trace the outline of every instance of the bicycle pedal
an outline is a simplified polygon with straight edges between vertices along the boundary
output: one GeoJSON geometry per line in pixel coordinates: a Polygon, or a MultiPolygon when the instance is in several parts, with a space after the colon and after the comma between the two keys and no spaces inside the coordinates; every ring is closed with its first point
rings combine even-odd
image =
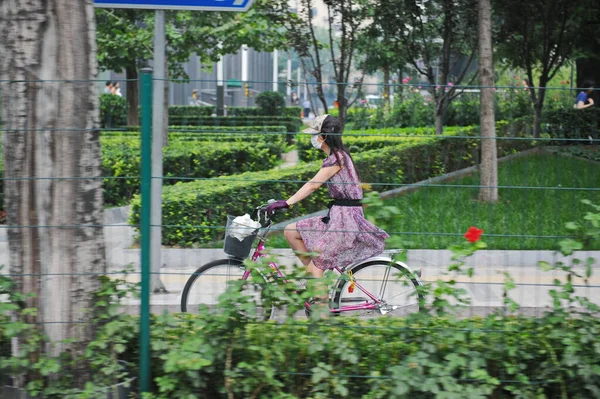
{"type": "Polygon", "coordinates": [[[383,307],[379,309],[382,315],[384,315],[397,309],[399,307],[395,305],[393,306],[388,306],[384,308],[383,307]]]}

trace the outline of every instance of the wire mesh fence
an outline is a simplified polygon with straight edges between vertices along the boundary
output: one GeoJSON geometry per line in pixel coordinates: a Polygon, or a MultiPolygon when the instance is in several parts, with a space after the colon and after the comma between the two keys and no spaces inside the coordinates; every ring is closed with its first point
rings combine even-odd
{"type": "MultiPolygon", "coordinates": [[[[600,282],[595,272],[600,244],[598,225],[600,198],[599,114],[595,108],[574,109],[577,90],[566,86],[545,88],[547,100],[541,120],[535,116],[528,90],[540,89],[516,84],[496,87],[496,137],[481,137],[479,125],[479,90],[491,88],[401,83],[383,97],[381,85],[350,85],[341,105],[332,84],[321,97],[308,88],[305,97],[285,97],[268,113],[265,107],[170,105],[167,128],[152,129],[151,75],[145,74],[139,85],[143,101],[137,121],[128,119],[126,98],[103,93],[100,119],[84,126],[59,125],[20,117],[12,108],[4,111],[1,165],[4,171],[0,263],[9,279],[2,282],[8,304],[25,304],[5,307],[2,349],[6,382],[23,388],[33,380],[46,395],[83,394],[85,387],[77,378],[57,384],[52,366],[39,373],[39,360],[54,357],[69,344],[56,344],[66,338],[85,338],[73,351],[87,354],[76,363],[95,384],[88,393],[104,395],[102,388],[132,377],[148,380],[157,395],[211,397],[435,397],[435,390],[462,392],[468,388],[481,397],[511,397],[543,392],[550,396],[566,393],[565,381],[551,376],[568,362],[558,334],[534,339],[552,325],[557,332],[587,337],[581,316],[570,318],[566,309],[595,315],[600,282]],[[303,270],[284,236],[291,224],[307,216],[324,217],[329,197],[325,186],[274,219],[255,263],[227,257],[223,250],[227,216],[249,214],[269,199],[287,199],[318,173],[325,155],[311,146],[310,136],[299,132],[326,109],[330,115],[346,114],[343,140],[359,172],[364,200],[361,212],[390,235],[379,264],[399,264],[395,274],[406,278],[396,296],[425,299],[411,303],[416,313],[377,304],[320,320],[329,308],[305,318],[305,304],[318,287],[303,270]],[[497,186],[481,184],[482,141],[495,140],[498,160],[497,186]],[[37,330],[55,342],[47,357],[35,355],[33,334],[37,330]],[[201,275],[210,277],[192,290],[201,301],[186,303],[185,284],[201,275]],[[518,353],[509,361],[523,366],[519,372],[508,366],[487,366],[507,351],[518,353]],[[441,133],[436,120],[439,96],[457,96],[443,111],[441,133]],[[90,378],[104,357],[110,351],[112,370],[101,369],[106,379],[90,378]],[[152,174],[157,136],[161,145],[162,175],[152,174]],[[264,323],[254,317],[257,301],[276,322],[264,323]],[[478,194],[485,188],[498,189],[498,201],[481,201],[478,194]],[[472,225],[484,232],[471,242],[463,236],[472,225]],[[559,311],[564,324],[538,322],[559,311]],[[158,181],[162,187],[158,205],[151,194],[158,181]],[[15,358],[30,359],[18,367],[9,362],[11,350],[15,358]],[[150,241],[150,232],[160,231],[160,247],[150,241]],[[160,208],[160,223],[153,223],[151,212],[160,208]],[[16,322],[37,326],[31,330],[15,326],[16,322]],[[184,302],[192,315],[180,313],[184,302]],[[239,286],[239,278],[248,277],[248,284],[239,286]],[[18,290],[35,296],[17,297],[18,290]],[[68,329],[51,327],[67,323],[68,329]]],[[[341,265],[341,274],[328,273],[330,303],[341,308],[345,297],[354,307],[368,301],[365,291],[392,304],[379,284],[390,272],[360,275],[360,269],[341,265]]],[[[569,389],[573,398],[598,388],[583,377],[586,383],[569,389]]],[[[331,234],[357,233],[342,227],[331,234]]],[[[2,82],[2,91],[11,90],[11,83],[2,82]]],[[[577,353],[584,357],[585,345],[577,353]]]]}

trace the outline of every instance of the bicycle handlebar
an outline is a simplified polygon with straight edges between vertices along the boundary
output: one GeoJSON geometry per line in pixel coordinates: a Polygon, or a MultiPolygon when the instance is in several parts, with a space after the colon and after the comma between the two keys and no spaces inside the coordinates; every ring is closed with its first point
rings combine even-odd
{"type": "Polygon", "coordinates": [[[271,217],[276,213],[284,212],[286,209],[281,209],[275,210],[270,216],[266,210],[266,208],[272,203],[276,201],[273,199],[269,199],[266,204],[262,204],[256,207],[254,213],[258,222],[265,227],[269,226],[272,221],[271,217]]]}

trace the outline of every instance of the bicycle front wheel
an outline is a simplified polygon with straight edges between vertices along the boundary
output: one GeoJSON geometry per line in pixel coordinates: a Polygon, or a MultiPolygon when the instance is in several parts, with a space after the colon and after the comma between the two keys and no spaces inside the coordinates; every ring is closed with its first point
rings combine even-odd
{"type": "Polygon", "coordinates": [[[342,310],[339,314],[361,316],[383,314],[398,315],[402,316],[419,311],[423,301],[422,295],[417,289],[420,284],[419,280],[409,272],[408,268],[400,262],[374,260],[356,265],[346,272],[351,271],[356,283],[354,287],[350,288],[351,282],[347,279],[341,279],[336,283],[333,304],[334,309],[342,310]],[[368,305],[374,305],[372,309],[365,309],[368,305]],[[367,293],[375,297],[377,301],[372,299],[367,293]]]}
{"type": "Polygon", "coordinates": [[[245,281],[241,281],[245,273],[245,268],[242,261],[234,259],[221,259],[209,263],[199,268],[191,275],[186,284],[182,293],[181,302],[181,309],[183,312],[198,313],[200,307],[205,307],[211,310],[218,311],[219,297],[229,289],[235,282],[239,282],[241,293],[245,301],[254,302],[256,313],[251,316],[266,320],[270,318],[272,313],[272,307],[265,305],[264,307],[261,295],[262,289],[267,282],[262,275],[249,278],[245,281]]]}

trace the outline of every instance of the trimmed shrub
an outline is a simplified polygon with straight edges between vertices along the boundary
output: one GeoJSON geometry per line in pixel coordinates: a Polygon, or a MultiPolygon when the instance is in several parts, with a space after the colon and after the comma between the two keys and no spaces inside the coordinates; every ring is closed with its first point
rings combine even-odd
{"type": "MultiPolygon", "coordinates": [[[[227,214],[238,215],[247,213],[257,205],[271,198],[288,198],[303,184],[316,174],[321,165],[317,162],[284,169],[242,174],[215,179],[178,184],[164,188],[163,195],[164,225],[178,226],[163,229],[163,245],[187,246],[217,240],[223,237],[222,227],[227,214]]],[[[372,183],[375,191],[383,191],[401,184],[409,184],[476,164],[479,158],[480,140],[451,137],[432,136],[407,138],[403,143],[352,155],[364,183],[372,183]]],[[[290,218],[321,210],[327,198],[326,190],[321,190],[296,205],[289,212],[290,218]]],[[[499,155],[532,147],[534,142],[527,140],[499,141],[499,155]]],[[[137,195],[132,201],[132,225],[138,225],[140,199],[137,195]]]]}
{"type": "MultiPolygon", "coordinates": [[[[169,139],[178,140],[216,140],[220,142],[229,142],[246,141],[250,140],[255,141],[277,141],[282,143],[286,141],[287,134],[285,126],[245,126],[241,127],[217,126],[171,126],[169,129],[169,139]]],[[[102,131],[102,137],[140,137],[139,127],[132,127],[131,130],[123,131],[102,131]]]]}
{"type": "MultiPolygon", "coordinates": [[[[169,117],[191,117],[202,116],[209,117],[216,113],[216,107],[212,106],[169,106],[169,117]]],[[[259,107],[227,107],[227,113],[228,117],[237,116],[262,116],[264,115],[259,107]]],[[[299,118],[302,111],[300,107],[294,106],[296,107],[285,107],[281,108],[280,116],[299,118]]]]}
{"type": "Polygon", "coordinates": [[[600,109],[593,107],[584,109],[564,108],[546,112],[543,118],[543,122],[546,123],[545,129],[551,138],[578,139],[589,140],[589,137],[596,139],[600,139],[600,109]]]}
{"type": "Polygon", "coordinates": [[[271,116],[278,116],[283,115],[283,111],[286,104],[284,95],[278,92],[274,91],[265,91],[258,94],[255,101],[262,115],[271,116]]]}
{"type": "Polygon", "coordinates": [[[256,126],[285,126],[288,133],[294,133],[298,132],[303,123],[299,117],[269,117],[265,116],[215,117],[194,117],[182,116],[180,117],[172,117],[169,121],[171,125],[184,126],[256,126]]]}
{"type": "MultiPolygon", "coordinates": [[[[233,143],[210,143],[198,140],[197,145],[190,145],[190,141],[178,141],[174,140],[164,149],[163,158],[163,184],[169,185],[186,180],[207,178],[242,172],[271,169],[281,162],[283,143],[264,143],[259,145],[255,142],[247,143],[243,142],[233,143]]],[[[102,138],[103,176],[108,176],[104,181],[104,199],[106,205],[122,205],[128,203],[131,198],[139,192],[139,177],[141,172],[140,161],[140,139],[133,137],[124,138],[102,138]]]]}
{"type": "MultiPolygon", "coordinates": [[[[357,130],[348,130],[343,133],[343,140],[346,147],[353,153],[360,151],[365,151],[392,146],[404,143],[413,136],[430,136],[435,134],[435,128],[419,127],[412,127],[410,128],[392,128],[357,130]]],[[[298,134],[296,137],[296,145],[298,152],[299,160],[306,162],[322,159],[322,152],[314,150],[310,142],[310,136],[305,134],[298,134]]],[[[446,134],[456,134],[457,128],[446,128],[446,134]]]]}
{"type": "Polygon", "coordinates": [[[125,126],[127,119],[127,102],[125,98],[111,94],[102,94],[100,97],[100,120],[102,128],[116,128],[125,126]]]}

